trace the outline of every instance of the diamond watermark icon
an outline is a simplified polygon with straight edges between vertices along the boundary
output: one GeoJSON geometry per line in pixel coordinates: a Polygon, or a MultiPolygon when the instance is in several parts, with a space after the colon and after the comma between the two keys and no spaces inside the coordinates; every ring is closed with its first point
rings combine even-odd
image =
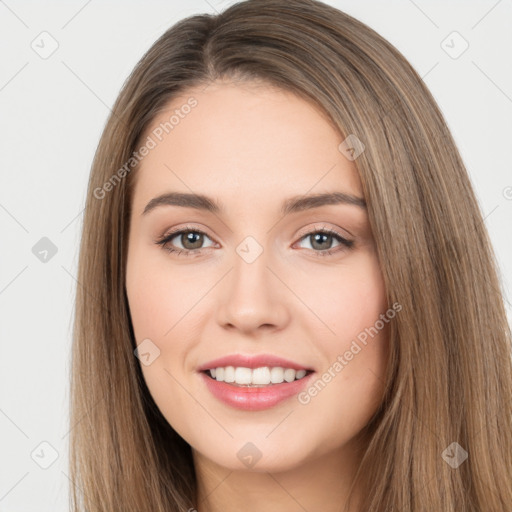
{"type": "Polygon", "coordinates": [[[456,31],[453,31],[442,41],[440,45],[443,50],[454,60],[459,58],[468,48],[469,44],[465,38],[461,34],[456,31]]]}
{"type": "Polygon", "coordinates": [[[43,469],[47,469],[58,459],[59,455],[58,451],[47,441],[43,441],[32,451],[30,455],[34,462],[43,469]]]}
{"type": "Polygon", "coordinates": [[[263,251],[263,247],[257,242],[255,238],[251,236],[248,236],[237,246],[236,251],[238,255],[247,263],[252,263],[261,255],[263,251]]]}
{"type": "Polygon", "coordinates": [[[46,263],[56,254],[58,250],[56,245],[47,237],[42,237],[32,248],[32,252],[42,263],[46,263]]]}
{"type": "Polygon", "coordinates": [[[134,351],[135,356],[139,359],[144,366],[148,366],[152,364],[160,355],[160,350],[157,345],[148,338],[142,341],[137,347],[134,351]]]}
{"type": "Polygon", "coordinates": [[[31,47],[42,59],[46,60],[58,49],[59,45],[58,41],[49,33],[46,31],[42,31],[31,43],[31,47]]]}
{"type": "Polygon", "coordinates": [[[357,136],[353,134],[349,134],[345,139],[338,147],[338,149],[348,160],[353,161],[364,152],[365,146],[361,140],[357,136]]]}
{"type": "Polygon", "coordinates": [[[457,469],[468,457],[468,452],[461,447],[457,442],[452,442],[442,453],[442,457],[453,469],[457,469]]]}
{"type": "Polygon", "coordinates": [[[238,451],[237,456],[242,463],[249,468],[251,468],[262,458],[262,453],[252,442],[248,442],[238,451]]]}

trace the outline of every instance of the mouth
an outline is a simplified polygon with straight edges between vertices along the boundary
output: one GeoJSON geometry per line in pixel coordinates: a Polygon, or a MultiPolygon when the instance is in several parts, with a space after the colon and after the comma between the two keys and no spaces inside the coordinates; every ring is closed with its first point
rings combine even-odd
{"type": "Polygon", "coordinates": [[[241,410],[250,411],[258,411],[271,408],[296,396],[311,382],[316,373],[314,369],[296,361],[273,354],[250,354],[237,352],[202,364],[197,370],[202,379],[207,392],[225,405],[241,410]]]}
{"type": "Polygon", "coordinates": [[[275,366],[271,367],[265,366],[254,368],[227,366],[220,367],[208,369],[202,371],[209,379],[228,384],[234,387],[253,388],[271,387],[277,385],[285,383],[290,383],[304,379],[314,371],[303,369],[295,370],[297,369],[275,366]]]}
{"type": "Polygon", "coordinates": [[[206,391],[223,404],[235,409],[253,412],[267,410],[298,396],[312,381],[316,371],[302,368],[298,369],[269,366],[251,368],[230,366],[213,368],[201,370],[199,374],[202,378],[206,391]]]}

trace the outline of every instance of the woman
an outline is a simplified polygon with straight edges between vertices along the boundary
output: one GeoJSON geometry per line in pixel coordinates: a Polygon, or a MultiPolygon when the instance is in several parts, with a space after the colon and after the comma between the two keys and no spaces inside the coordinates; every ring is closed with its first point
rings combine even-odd
{"type": "Polygon", "coordinates": [[[233,5],[221,14],[188,17],[167,31],[141,59],[120,93],[98,147],[90,177],[80,256],[73,357],[71,465],[73,510],[138,511],[292,510],[399,511],[506,511],[512,506],[512,380],[510,336],[492,250],[467,173],[440,111],[419,76],[399,52],[368,27],[340,11],[314,0],[250,0],[233,5]]]}

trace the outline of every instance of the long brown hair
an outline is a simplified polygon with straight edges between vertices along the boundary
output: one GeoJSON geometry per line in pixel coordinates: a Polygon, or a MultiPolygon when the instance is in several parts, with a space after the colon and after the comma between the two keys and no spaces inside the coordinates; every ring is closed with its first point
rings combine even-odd
{"type": "Polygon", "coordinates": [[[167,423],[151,398],[134,355],[135,344],[125,292],[127,238],[134,173],[134,154],[154,117],[177,95],[217,79],[260,80],[293,92],[322,109],[344,138],[353,133],[366,147],[356,160],[390,305],[397,301],[403,308],[391,324],[389,364],[383,404],[367,426],[368,446],[356,476],[365,485],[364,512],[484,511],[503,512],[512,506],[512,382],[511,339],[495,260],[479,207],[462,161],[440,111],[421,78],[395,48],[367,26],[335,8],[314,0],[250,0],[237,3],[218,15],[196,15],[180,21],[163,34],[142,58],[124,85],[106,125],[93,162],[88,189],[80,252],[72,363],[70,457],[72,511],[137,512],[185,511],[197,505],[197,490],[190,446],[167,423]],[[467,459],[454,468],[450,457],[467,452],[467,459]]]}

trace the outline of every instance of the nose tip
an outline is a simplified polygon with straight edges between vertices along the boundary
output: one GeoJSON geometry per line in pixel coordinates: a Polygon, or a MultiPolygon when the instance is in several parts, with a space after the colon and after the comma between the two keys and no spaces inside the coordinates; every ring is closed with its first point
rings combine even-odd
{"type": "Polygon", "coordinates": [[[287,310],[282,286],[267,266],[264,257],[260,257],[248,264],[244,258],[239,258],[231,272],[225,278],[225,282],[221,292],[223,296],[220,302],[218,313],[218,323],[228,329],[237,329],[245,333],[249,333],[255,330],[267,330],[283,328],[288,319],[287,310]]]}

